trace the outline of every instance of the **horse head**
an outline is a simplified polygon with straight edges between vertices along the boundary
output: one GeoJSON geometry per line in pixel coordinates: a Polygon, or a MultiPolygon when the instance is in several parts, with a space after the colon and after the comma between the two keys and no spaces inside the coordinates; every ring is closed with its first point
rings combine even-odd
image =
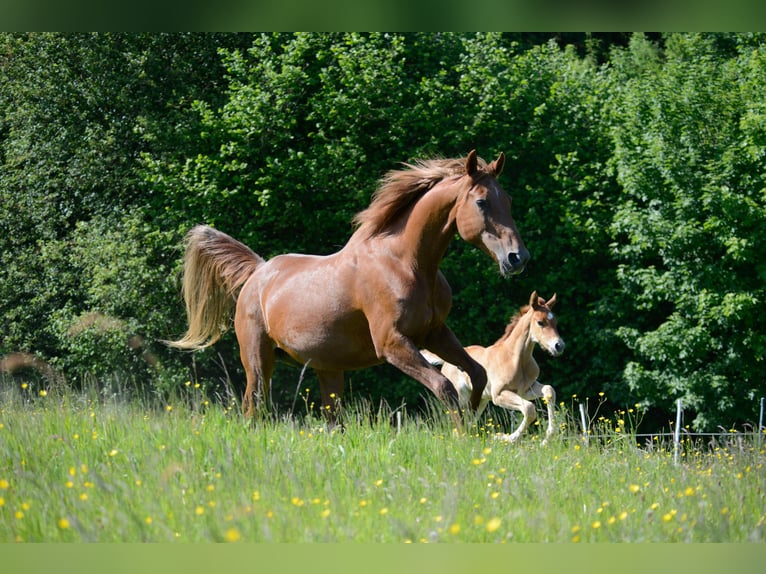
{"type": "Polygon", "coordinates": [[[552,309],[556,302],[557,295],[555,293],[547,302],[534,291],[530,298],[529,305],[532,316],[530,324],[530,332],[533,340],[537,343],[550,354],[554,356],[558,356],[564,351],[565,345],[564,340],[559,336],[557,325],[557,320],[552,311],[552,309]]]}
{"type": "Polygon", "coordinates": [[[474,149],[467,156],[465,164],[466,191],[457,204],[456,221],[458,232],[462,238],[487,252],[498,263],[502,276],[521,274],[530,256],[529,252],[524,245],[511,213],[511,199],[497,181],[504,167],[505,155],[501,152],[497,159],[482,168],[474,149]]]}

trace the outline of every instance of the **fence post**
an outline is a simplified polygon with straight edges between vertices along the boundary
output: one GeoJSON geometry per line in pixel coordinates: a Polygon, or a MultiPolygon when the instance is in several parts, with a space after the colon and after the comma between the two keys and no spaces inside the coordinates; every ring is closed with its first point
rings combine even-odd
{"type": "Polygon", "coordinates": [[[758,442],[759,446],[762,444],[764,427],[763,419],[764,417],[764,397],[761,397],[760,402],[760,413],[759,417],[758,436],[758,442]]]}
{"type": "Polygon", "coordinates": [[[676,425],[674,431],[674,463],[677,464],[678,463],[678,459],[680,447],[680,432],[682,413],[682,407],[681,400],[678,398],[677,402],[676,425]]]}
{"type": "Polygon", "coordinates": [[[583,403],[579,403],[579,408],[582,428],[583,430],[583,435],[585,444],[587,445],[589,441],[588,430],[584,405],[583,403]]]}

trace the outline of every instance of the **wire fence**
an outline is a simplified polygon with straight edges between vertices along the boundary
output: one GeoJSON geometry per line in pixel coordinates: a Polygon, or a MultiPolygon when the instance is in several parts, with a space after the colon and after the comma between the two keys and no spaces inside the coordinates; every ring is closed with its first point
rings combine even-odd
{"type": "MultiPolygon", "coordinates": [[[[761,397],[758,427],[751,431],[729,431],[723,430],[719,432],[695,432],[682,428],[683,412],[683,407],[681,399],[676,400],[676,417],[674,429],[668,432],[632,433],[628,436],[637,439],[644,439],[645,444],[650,445],[661,439],[672,439],[674,457],[674,461],[677,465],[681,450],[682,440],[695,438],[721,441],[722,438],[727,442],[735,441],[739,444],[740,448],[744,448],[744,440],[752,437],[759,447],[763,444],[765,431],[764,424],[764,414],[766,398],[761,397]]],[[[590,420],[586,413],[586,409],[584,403],[579,403],[579,410],[581,430],[581,435],[571,438],[578,438],[587,444],[592,440],[614,439],[614,434],[607,435],[592,432],[590,420]]]]}

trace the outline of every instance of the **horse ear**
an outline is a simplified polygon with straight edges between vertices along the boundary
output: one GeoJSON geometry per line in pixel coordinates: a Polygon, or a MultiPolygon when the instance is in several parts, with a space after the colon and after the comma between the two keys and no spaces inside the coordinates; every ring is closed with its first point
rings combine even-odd
{"type": "Polygon", "coordinates": [[[549,309],[552,309],[554,306],[556,302],[557,294],[553,293],[555,294],[548,300],[547,305],[549,309]]]}
{"type": "Polygon", "coordinates": [[[535,308],[539,306],[537,290],[533,291],[530,297],[529,304],[530,307],[535,308]]]}
{"type": "Polygon", "coordinates": [[[505,156],[503,152],[500,152],[498,158],[489,165],[489,170],[494,176],[496,178],[500,176],[503,170],[505,161],[505,156]]]}
{"type": "Polygon", "coordinates": [[[475,149],[470,151],[466,159],[466,174],[470,176],[474,176],[478,169],[478,164],[476,151],[475,149]]]}

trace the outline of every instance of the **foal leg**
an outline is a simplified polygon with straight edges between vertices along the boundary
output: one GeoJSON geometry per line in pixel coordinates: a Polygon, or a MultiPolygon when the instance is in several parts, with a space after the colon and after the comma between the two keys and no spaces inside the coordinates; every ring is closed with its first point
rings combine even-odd
{"type": "Polygon", "coordinates": [[[542,398],[546,406],[548,417],[548,423],[546,433],[546,437],[543,441],[543,444],[547,444],[548,439],[556,432],[556,427],[554,423],[554,411],[556,399],[556,394],[554,389],[549,385],[543,385],[537,381],[535,381],[532,386],[529,393],[524,398],[529,399],[542,398]]]}
{"type": "Polygon", "coordinates": [[[506,409],[520,411],[523,415],[523,419],[521,424],[513,433],[504,435],[500,438],[509,442],[515,442],[526,430],[529,424],[535,421],[537,417],[534,404],[515,393],[509,390],[504,390],[493,398],[494,404],[506,409]]]}

